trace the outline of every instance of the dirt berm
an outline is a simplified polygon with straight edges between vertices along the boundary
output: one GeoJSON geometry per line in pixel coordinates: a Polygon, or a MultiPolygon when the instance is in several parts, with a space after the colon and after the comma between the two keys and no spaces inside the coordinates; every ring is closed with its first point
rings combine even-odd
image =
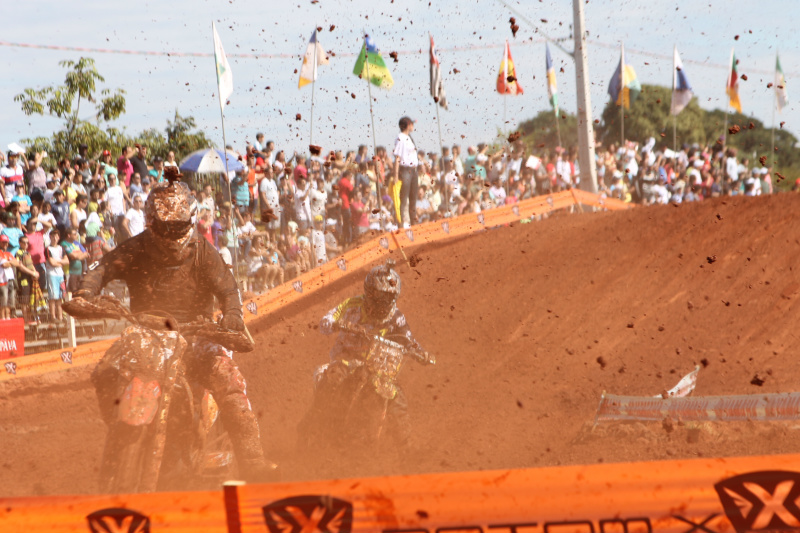
{"type": "MultiPolygon", "coordinates": [[[[800,452],[795,423],[706,423],[693,428],[679,424],[606,424],[588,432],[602,392],[652,396],[675,385],[681,376],[701,364],[696,395],[800,391],[797,320],[800,282],[800,196],[786,194],[760,198],[725,198],[692,205],[640,208],[624,212],[555,216],[545,221],[499,228],[443,245],[415,249],[413,269],[398,261],[404,289],[399,303],[419,341],[439,359],[433,368],[409,363],[400,376],[410,404],[415,461],[366,461],[357,470],[336,461],[310,472],[294,452],[297,422],[310,404],[313,368],[326,360],[334,338],[321,335],[316,327],[322,315],[345,297],[359,293],[364,273],[357,274],[262,321],[255,330],[257,351],[237,358],[249,383],[249,393],[261,423],[263,444],[270,457],[284,465],[284,479],[522,467],[689,457],[800,452]]],[[[75,369],[65,376],[0,387],[0,496],[92,492],[105,432],[85,370],[75,369]]]]}

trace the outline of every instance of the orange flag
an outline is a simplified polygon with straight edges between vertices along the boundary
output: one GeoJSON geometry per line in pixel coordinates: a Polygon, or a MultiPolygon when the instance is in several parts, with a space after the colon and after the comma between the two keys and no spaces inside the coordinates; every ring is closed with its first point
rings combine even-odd
{"type": "Polygon", "coordinates": [[[511,94],[509,95],[523,94],[523,90],[517,80],[514,63],[511,54],[508,42],[506,40],[503,59],[497,79],[497,91],[501,94],[511,94]]]}

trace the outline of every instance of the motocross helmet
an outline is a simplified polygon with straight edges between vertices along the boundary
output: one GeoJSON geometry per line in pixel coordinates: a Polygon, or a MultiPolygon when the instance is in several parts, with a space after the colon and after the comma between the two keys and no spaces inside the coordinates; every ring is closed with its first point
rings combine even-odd
{"type": "Polygon", "coordinates": [[[401,290],[401,281],[399,275],[393,268],[395,264],[393,260],[389,260],[383,265],[377,266],[370,270],[364,281],[364,309],[369,318],[380,323],[388,321],[396,310],[396,302],[401,290]]]}
{"type": "Polygon", "coordinates": [[[181,260],[187,258],[189,251],[188,245],[193,235],[197,207],[197,203],[186,184],[179,180],[182,175],[177,167],[170,166],[164,169],[164,176],[168,182],[157,185],[150,193],[145,204],[145,218],[156,248],[169,260],[181,260]]]}

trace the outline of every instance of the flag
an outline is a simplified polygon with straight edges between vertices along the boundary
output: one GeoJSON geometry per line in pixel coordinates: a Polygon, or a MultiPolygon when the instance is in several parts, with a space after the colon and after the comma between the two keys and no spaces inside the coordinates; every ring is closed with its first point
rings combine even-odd
{"type": "Polygon", "coordinates": [[[556,115],[558,115],[558,100],[556,76],[554,67],[548,45],[546,44],[546,73],[548,88],[548,97],[556,115]]]}
{"type": "Polygon", "coordinates": [[[328,57],[321,45],[317,40],[317,30],[315,29],[311,37],[303,59],[298,86],[300,88],[317,80],[317,67],[320,65],[325,65],[329,63],[328,57]]]}
{"type": "Polygon", "coordinates": [[[625,63],[624,52],[624,47],[621,47],[621,59],[610,82],[608,93],[617,105],[621,105],[628,109],[631,102],[635,101],[641,91],[641,85],[632,66],[625,63]]]}
{"type": "Polygon", "coordinates": [[[742,110],[738,92],[739,84],[739,78],[737,68],[737,61],[735,57],[734,51],[732,48],[731,58],[728,77],[726,81],[726,92],[729,97],[729,106],[733,108],[741,114],[742,110]]]}
{"type": "Polygon", "coordinates": [[[506,41],[503,58],[497,80],[497,91],[502,94],[509,94],[514,95],[519,94],[523,94],[523,90],[517,80],[514,63],[510,51],[508,41],[506,41]]]}
{"type": "Polygon", "coordinates": [[[693,92],[679,56],[676,45],[674,51],[673,82],[673,89],[670,114],[675,115],[679,114],[689,103],[693,95],[693,92]]]}
{"type": "Polygon", "coordinates": [[[440,64],[435,49],[434,41],[432,35],[430,35],[430,74],[431,94],[435,102],[445,109],[448,109],[446,97],[442,82],[440,64]]]}
{"type": "Polygon", "coordinates": [[[213,35],[214,39],[214,50],[218,89],[221,111],[223,110],[226,103],[233,91],[233,86],[232,73],[221,42],[214,23],[212,22],[213,35]]]}
{"type": "Polygon", "coordinates": [[[365,36],[364,44],[363,44],[353,71],[355,75],[363,79],[368,79],[372,84],[385,89],[390,89],[394,83],[393,79],[377,47],[369,36],[365,36]]]}
{"type": "Polygon", "coordinates": [[[784,107],[788,104],[788,96],[786,88],[786,80],[780,64],[779,58],[776,54],[776,64],[775,89],[778,112],[780,113],[784,107]]]}

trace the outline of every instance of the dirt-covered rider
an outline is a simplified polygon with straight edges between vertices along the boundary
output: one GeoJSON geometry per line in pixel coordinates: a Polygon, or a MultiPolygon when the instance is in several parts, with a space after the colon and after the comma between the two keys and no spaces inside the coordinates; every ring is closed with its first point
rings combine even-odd
{"type": "MultiPolygon", "coordinates": [[[[179,323],[189,323],[199,318],[212,319],[215,311],[215,299],[222,312],[220,327],[235,331],[244,331],[241,297],[236,281],[216,249],[195,230],[196,201],[187,185],[178,180],[181,176],[176,167],[166,167],[165,172],[166,181],[150,192],[145,207],[147,230],[127,240],[90,267],[79,289],[74,295],[88,300],[100,294],[103,287],[113,280],[125,280],[130,294],[130,308],[133,313],[150,312],[168,313],[179,323]]],[[[246,394],[246,383],[230,351],[217,344],[198,339],[185,357],[187,378],[211,391],[219,407],[223,424],[232,441],[241,472],[254,479],[271,477],[275,466],[265,460],[260,440],[258,423],[246,394]]],[[[102,361],[92,374],[102,415],[108,424],[112,415],[116,392],[112,367],[102,361]]]]}
{"type": "MultiPolygon", "coordinates": [[[[330,362],[319,367],[315,374],[315,404],[312,410],[325,408],[331,391],[341,387],[354,387],[359,370],[363,368],[372,342],[369,337],[376,336],[391,339],[404,347],[407,354],[424,363],[434,364],[434,358],[423,349],[414,337],[404,315],[397,307],[397,300],[401,291],[401,279],[393,267],[395,263],[390,260],[385,264],[373,267],[364,280],[364,294],[347,299],[328,312],[321,320],[320,331],[324,334],[339,334],[330,353],[330,362]]],[[[376,397],[386,399],[386,412],[387,428],[397,444],[405,445],[409,436],[409,429],[406,398],[402,390],[393,377],[384,375],[374,376],[366,386],[375,388],[376,397]]]]}

